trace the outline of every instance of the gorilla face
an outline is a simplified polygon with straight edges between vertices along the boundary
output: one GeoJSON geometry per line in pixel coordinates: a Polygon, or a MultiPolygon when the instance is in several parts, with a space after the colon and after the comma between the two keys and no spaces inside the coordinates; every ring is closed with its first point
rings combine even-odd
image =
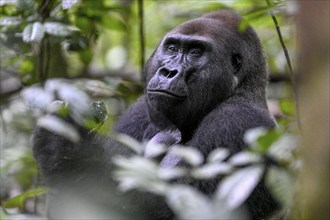
{"type": "Polygon", "coordinates": [[[207,22],[211,19],[201,18],[183,24],[174,29],[166,35],[146,65],[146,94],[149,111],[151,118],[156,125],[162,129],[168,129],[172,124],[182,131],[186,128],[190,128],[201,118],[233,92],[234,85],[236,81],[234,74],[240,60],[233,57],[232,51],[227,48],[226,41],[230,40],[230,36],[227,32],[227,28],[217,21],[207,22]],[[219,25],[224,27],[222,32],[216,32],[213,30],[219,29],[219,25]]]}

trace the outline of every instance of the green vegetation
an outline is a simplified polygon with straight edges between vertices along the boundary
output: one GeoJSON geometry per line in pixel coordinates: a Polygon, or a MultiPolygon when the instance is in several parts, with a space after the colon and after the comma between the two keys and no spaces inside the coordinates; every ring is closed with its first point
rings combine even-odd
{"type": "MultiPolygon", "coordinates": [[[[229,7],[239,11],[247,21],[241,23],[242,29],[248,24],[253,25],[261,39],[268,59],[270,72],[269,98],[271,103],[270,108],[278,119],[279,127],[273,130],[253,129],[246,134],[246,141],[250,144],[250,148],[234,156],[228,161],[223,161],[228,153],[223,148],[213,152],[208,158],[208,163],[201,165],[201,153],[191,149],[178,149],[174,153],[184,158],[191,168],[183,169],[163,169],[152,159],[147,159],[142,156],[148,143],[137,143],[124,135],[118,138],[136,151],[136,156],[131,158],[116,158],[117,167],[116,178],[123,190],[137,188],[159,194],[165,197],[175,213],[183,220],[198,216],[202,218],[235,217],[238,213],[231,213],[230,208],[237,207],[244,202],[261,178],[265,178],[274,193],[285,205],[285,216],[290,214],[295,194],[295,179],[301,164],[298,149],[296,112],[286,60],[269,12],[274,12],[283,34],[283,40],[289,52],[294,68],[296,67],[295,40],[295,30],[292,22],[296,7],[292,1],[275,1],[269,6],[266,1],[247,0],[243,1],[161,1],[151,0],[143,2],[143,24],[137,7],[142,1],[88,0],[0,0],[0,5],[1,97],[0,101],[1,113],[1,219],[9,219],[18,215],[25,219],[34,219],[45,212],[45,189],[41,186],[37,166],[32,154],[31,134],[36,123],[74,141],[78,140],[75,129],[57,119],[47,117],[46,113],[55,111],[62,115],[70,114],[79,119],[83,118],[84,125],[108,136],[118,115],[142,93],[143,89],[141,70],[141,62],[151,54],[158,42],[167,31],[182,22],[208,12],[229,7]],[[172,183],[171,179],[178,177],[198,179],[206,179],[222,175],[226,178],[221,184],[214,198],[210,199],[189,187],[172,183]],[[53,101],[58,99],[66,101],[54,105],[53,101]],[[141,31],[141,24],[144,30],[144,35],[141,31]],[[217,209],[221,206],[229,209],[217,209]]],[[[159,151],[154,156],[167,150],[158,145],[159,151]]]]}

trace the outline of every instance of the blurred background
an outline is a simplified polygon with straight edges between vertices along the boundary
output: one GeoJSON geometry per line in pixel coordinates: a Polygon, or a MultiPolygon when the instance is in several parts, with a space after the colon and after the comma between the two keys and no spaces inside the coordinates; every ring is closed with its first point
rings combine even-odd
{"type": "MultiPolygon", "coordinates": [[[[292,187],[289,196],[296,199],[297,195],[304,199],[304,205],[291,200],[290,207],[298,207],[288,216],[294,216],[298,219],[309,219],[317,213],[325,219],[329,217],[329,67],[329,1],[247,0],[209,0],[205,1],[191,0],[172,1],[150,0],[6,0],[0,0],[0,75],[1,169],[1,219],[27,219],[42,215],[45,205],[44,188],[40,187],[40,180],[36,163],[32,155],[31,134],[37,120],[41,113],[35,109],[48,103],[39,100],[44,100],[45,91],[38,90],[28,93],[27,89],[44,86],[49,79],[62,78],[87,94],[94,100],[101,100],[107,108],[109,131],[116,119],[126,108],[142,94],[144,85],[142,72],[144,64],[166,32],[183,22],[200,16],[205,13],[225,8],[232,8],[241,14],[249,24],[254,27],[262,42],[269,67],[268,103],[270,109],[285,132],[297,136],[301,135],[300,125],[304,135],[300,145],[303,150],[289,158],[290,162],[295,161],[294,180],[289,183],[292,187]],[[300,176],[301,161],[305,161],[304,173],[300,176]],[[310,208],[302,213],[301,206],[310,208]]],[[[55,87],[62,86],[55,83],[55,87]]]]}

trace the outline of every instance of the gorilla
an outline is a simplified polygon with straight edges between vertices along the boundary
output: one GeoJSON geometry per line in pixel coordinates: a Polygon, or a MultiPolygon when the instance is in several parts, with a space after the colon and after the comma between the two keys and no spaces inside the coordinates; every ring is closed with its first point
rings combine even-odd
{"type": "MultiPolygon", "coordinates": [[[[276,124],[266,105],[265,89],[267,82],[267,68],[261,44],[255,32],[250,26],[241,31],[239,27],[242,17],[230,10],[221,10],[184,23],[169,31],[161,41],[147,62],[144,69],[145,88],[144,93],[126,112],[118,121],[114,127],[115,132],[125,134],[139,141],[151,140],[170,147],[176,144],[197,148],[205,157],[213,150],[220,147],[228,149],[232,155],[247,147],[243,137],[245,132],[249,129],[257,127],[274,128],[276,124]]],[[[65,119],[79,130],[81,137],[79,143],[74,143],[43,128],[36,128],[34,135],[34,153],[46,183],[50,188],[51,199],[49,205],[49,214],[51,218],[58,218],[73,209],[74,201],[70,206],[61,202],[63,198],[79,195],[101,210],[106,210],[108,206],[120,213],[129,213],[145,219],[176,219],[172,212],[161,198],[146,192],[130,192],[126,194],[116,191],[116,184],[110,176],[113,167],[112,158],[116,155],[131,156],[132,152],[125,146],[108,137],[106,138],[77,124],[73,119],[65,119]]],[[[247,211],[249,219],[265,219],[279,209],[280,205],[273,197],[262,181],[243,205],[247,211]]],[[[218,184],[219,180],[205,181],[189,183],[201,192],[211,196],[218,184]]],[[[160,164],[165,167],[185,166],[184,162],[167,154],[161,160],[160,164]]]]}

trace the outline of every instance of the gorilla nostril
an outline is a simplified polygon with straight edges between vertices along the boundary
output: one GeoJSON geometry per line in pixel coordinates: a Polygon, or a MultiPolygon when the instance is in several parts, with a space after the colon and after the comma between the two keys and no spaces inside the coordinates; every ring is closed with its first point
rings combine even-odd
{"type": "Polygon", "coordinates": [[[165,77],[169,78],[173,78],[176,74],[177,76],[178,71],[176,70],[171,70],[173,71],[169,71],[168,75],[165,77]]]}
{"type": "Polygon", "coordinates": [[[160,74],[166,77],[167,78],[172,78],[177,75],[178,71],[176,70],[169,70],[165,68],[164,68],[160,70],[160,74]]]}

